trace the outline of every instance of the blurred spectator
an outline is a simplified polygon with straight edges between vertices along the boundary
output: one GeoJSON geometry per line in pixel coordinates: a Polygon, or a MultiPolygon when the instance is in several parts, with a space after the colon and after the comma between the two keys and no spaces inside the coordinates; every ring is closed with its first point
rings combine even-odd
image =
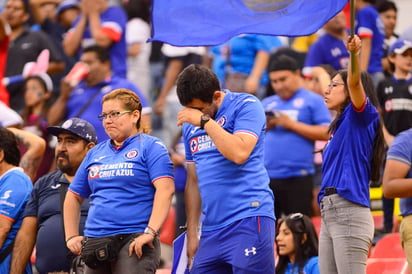
{"type": "MultiPolygon", "coordinates": [[[[328,87],[331,81],[331,76],[337,72],[329,65],[321,65],[313,68],[311,74],[312,74],[311,78],[306,81],[307,83],[306,88],[322,96],[323,97],[324,92],[328,87]]],[[[312,205],[312,216],[320,216],[320,210],[319,205],[317,199],[319,191],[321,186],[322,178],[322,153],[323,149],[328,141],[320,140],[315,141],[314,161],[315,167],[313,192],[312,205]]],[[[330,111],[332,119],[336,113],[334,111],[330,111]]]]}
{"type": "Polygon", "coordinates": [[[108,139],[101,122],[96,113],[101,113],[101,100],[105,94],[117,88],[128,88],[137,94],[141,99],[143,108],[142,113],[142,127],[150,131],[150,115],[151,109],[148,105],[138,89],[129,81],[123,78],[118,77],[112,73],[112,67],[107,49],[99,46],[91,46],[84,49],[81,58],[81,62],[87,66],[88,72],[84,79],[76,85],[72,87],[66,77],[61,84],[61,92],[55,103],[51,106],[48,117],[49,125],[56,125],[62,121],[69,118],[76,117],[81,118],[89,122],[95,127],[99,142],[108,139]]]}
{"type": "Polygon", "coordinates": [[[25,106],[23,110],[22,117],[24,121],[23,129],[39,136],[45,140],[46,144],[46,150],[36,176],[35,181],[42,176],[48,173],[53,165],[52,164],[54,156],[53,147],[51,136],[47,133],[46,129],[48,125],[47,119],[48,111],[50,106],[49,102],[53,92],[53,86],[52,81],[48,74],[45,73],[28,77],[25,81],[25,106]]]}
{"type": "Polygon", "coordinates": [[[300,213],[293,213],[282,219],[279,220],[276,231],[276,254],[278,254],[278,260],[276,266],[276,273],[281,274],[291,274],[295,273],[316,274],[320,274],[318,263],[318,236],[314,226],[309,217],[300,213]]]}
{"type": "MultiPolygon", "coordinates": [[[[5,76],[12,76],[22,74],[23,68],[26,63],[36,60],[38,56],[43,49],[48,49],[50,52],[50,61],[47,72],[52,75],[63,71],[65,66],[61,56],[58,52],[54,45],[54,42],[49,38],[47,34],[41,31],[33,31],[26,27],[26,23],[30,17],[28,3],[24,0],[8,0],[5,7],[4,12],[5,19],[10,26],[12,31],[10,37],[10,41],[5,76]]],[[[17,83],[6,86],[10,95],[10,104],[13,109],[19,112],[24,108],[24,92],[23,83],[17,83]]]]}
{"type": "Polygon", "coordinates": [[[108,0],[81,0],[80,6],[81,10],[80,16],[77,17],[71,28],[66,35],[63,41],[63,46],[64,50],[68,56],[80,56],[83,49],[88,46],[95,45],[107,48],[109,51],[114,75],[119,77],[126,78],[127,64],[126,65],[127,53],[126,41],[125,37],[127,17],[124,11],[121,7],[108,5],[108,0]]]}
{"type": "MultiPolygon", "coordinates": [[[[96,133],[92,125],[86,121],[76,118],[65,121],[61,127],[48,127],[50,133],[56,136],[58,140],[56,148],[55,159],[58,170],[50,173],[40,178],[35,184],[29,200],[25,209],[23,222],[15,241],[11,263],[11,269],[10,273],[22,273],[23,267],[27,264],[35,244],[36,244],[36,269],[41,273],[55,273],[59,271],[69,272],[71,265],[71,259],[75,256],[68,253],[65,242],[65,238],[63,226],[62,205],[68,188],[79,166],[89,150],[94,146],[97,141],[96,133]]],[[[86,220],[89,204],[87,200],[82,206],[80,217],[80,226],[79,231],[83,236],[84,225],[86,220]]]]}
{"type": "MultiPolygon", "coordinates": [[[[412,105],[412,95],[410,91],[412,84],[412,42],[400,39],[391,45],[388,51],[388,57],[393,73],[380,82],[377,89],[377,95],[379,100],[380,108],[384,124],[385,141],[387,146],[390,146],[395,136],[401,132],[412,127],[412,110],[410,106],[412,105]]],[[[376,233],[388,233],[392,232],[393,226],[394,200],[382,197],[382,205],[384,216],[383,227],[376,229],[376,233]]]]}
{"type": "Polygon", "coordinates": [[[269,77],[276,94],[266,98],[262,102],[267,114],[267,124],[264,147],[265,157],[265,165],[270,178],[270,186],[275,196],[275,211],[277,218],[295,212],[301,212],[311,217],[312,196],[314,167],[313,157],[314,145],[315,140],[328,140],[327,132],[330,121],[330,114],[321,96],[301,87],[303,82],[297,62],[291,57],[282,54],[273,59],[269,67],[269,77]]]}
{"type": "Polygon", "coordinates": [[[0,14],[0,102],[2,102],[8,106],[9,104],[9,94],[6,88],[1,80],[4,78],[5,69],[6,63],[9,44],[9,36],[10,32],[11,32],[9,27],[5,21],[3,14],[0,14]]]}
{"type": "Polygon", "coordinates": [[[381,60],[383,57],[383,49],[385,33],[383,23],[374,5],[376,0],[356,0],[355,2],[356,15],[355,21],[356,19],[355,33],[362,39],[362,50],[360,53],[360,69],[368,72],[372,78],[376,89],[378,84],[384,77],[381,60]]]}
{"type": "Polygon", "coordinates": [[[151,33],[150,22],[150,0],[130,0],[124,4],[124,8],[127,14],[128,18],[126,29],[126,37],[128,57],[127,60],[127,79],[136,85],[151,105],[153,96],[150,92],[150,65],[149,60],[151,52],[151,43],[146,42],[148,38],[150,38],[151,33]]]}
{"type": "Polygon", "coordinates": [[[397,22],[397,8],[395,3],[391,1],[383,1],[377,5],[377,9],[379,13],[382,20],[385,32],[385,37],[383,47],[384,53],[382,61],[382,66],[386,76],[390,74],[390,66],[388,58],[388,51],[390,47],[397,39],[399,35],[395,33],[395,30],[397,22]]]}
{"type": "Polygon", "coordinates": [[[402,246],[406,254],[410,273],[412,273],[412,242],[410,230],[412,226],[411,215],[412,217],[412,171],[411,167],[412,159],[412,128],[396,136],[388,151],[386,164],[383,177],[383,191],[385,196],[389,198],[401,197],[400,208],[401,212],[400,214],[403,218],[400,227],[400,234],[402,246]]]}
{"type": "Polygon", "coordinates": [[[181,130],[173,140],[170,152],[170,157],[172,161],[174,167],[175,199],[176,224],[175,231],[176,236],[180,235],[184,231],[179,228],[186,226],[186,217],[185,206],[184,193],[186,182],[187,177],[186,164],[185,149],[181,130]]]}
{"type": "Polygon", "coordinates": [[[1,112],[0,119],[0,126],[7,127],[21,127],[23,123],[23,119],[22,118],[17,112],[10,108],[2,102],[0,100],[0,114],[1,112]]]}
{"type": "Polygon", "coordinates": [[[176,126],[177,114],[181,107],[180,103],[179,103],[176,91],[176,81],[179,74],[184,68],[191,64],[198,64],[202,63],[202,58],[206,51],[204,47],[175,47],[168,44],[163,44],[162,48],[162,52],[165,57],[165,63],[164,82],[159,95],[156,100],[154,106],[154,112],[158,115],[162,115],[162,131],[159,136],[169,148],[170,147],[174,136],[176,136],[180,129],[176,126]]]}
{"type": "Polygon", "coordinates": [[[270,53],[277,47],[281,46],[282,44],[278,37],[261,35],[247,34],[243,34],[230,39],[227,43],[212,48],[211,51],[214,56],[212,68],[218,76],[223,87],[235,92],[245,92],[261,96],[263,89],[268,82],[267,72],[266,69],[268,64],[270,53]]]}
{"type": "MultiPolygon", "coordinates": [[[[0,273],[9,273],[11,256],[14,240],[23,220],[23,212],[32,188],[32,183],[30,179],[23,171],[19,166],[20,159],[20,155],[16,138],[12,132],[3,127],[0,127],[0,208],[0,254],[5,257],[0,263],[0,273]]],[[[31,274],[30,264],[26,265],[24,273],[31,274]]]]}
{"type": "Polygon", "coordinates": [[[347,68],[349,60],[349,54],[346,49],[344,42],[348,35],[348,32],[346,28],[346,18],[344,13],[340,12],[330,20],[323,26],[325,33],[319,37],[317,41],[312,44],[306,56],[305,64],[302,72],[306,77],[310,77],[313,68],[320,65],[330,65],[336,70],[347,68]]]}
{"type": "Polygon", "coordinates": [[[29,0],[32,15],[35,22],[40,26],[41,30],[48,34],[50,38],[53,42],[55,47],[59,52],[65,63],[65,70],[57,75],[52,75],[53,84],[55,88],[56,94],[58,94],[60,89],[60,80],[70,71],[76,60],[75,58],[67,56],[64,52],[62,42],[63,42],[63,38],[66,32],[71,26],[76,18],[80,13],[79,0],[29,0]]]}

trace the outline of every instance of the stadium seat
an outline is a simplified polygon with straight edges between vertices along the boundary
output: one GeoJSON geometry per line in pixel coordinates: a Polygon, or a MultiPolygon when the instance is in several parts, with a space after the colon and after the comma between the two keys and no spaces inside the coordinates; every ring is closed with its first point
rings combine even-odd
{"type": "Polygon", "coordinates": [[[393,233],[386,235],[379,240],[376,244],[372,251],[370,258],[404,258],[406,257],[401,245],[400,238],[400,234],[398,233],[393,233]]]}
{"type": "Polygon", "coordinates": [[[367,266],[366,273],[369,274],[405,274],[409,273],[408,263],[407,263],[406,259],[402,258],[370,258],[367,262],[367,266]]]}

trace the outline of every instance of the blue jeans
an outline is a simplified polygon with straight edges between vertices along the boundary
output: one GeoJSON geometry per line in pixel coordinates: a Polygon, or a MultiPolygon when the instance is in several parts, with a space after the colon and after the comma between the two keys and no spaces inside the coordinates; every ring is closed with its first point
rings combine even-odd
{"type": "Polygon", "coordinates": [[[335,273],[350,274],[359,274],[366,273],[366,267],[369,249],[371,245],[374,232],[374,222],[369,208],[351,202],[341,197],[337,193],[323,198],[320,205],[322,220],[321,225],[319,245],[319,265],[321,274],[331,274],[335,273]]]}

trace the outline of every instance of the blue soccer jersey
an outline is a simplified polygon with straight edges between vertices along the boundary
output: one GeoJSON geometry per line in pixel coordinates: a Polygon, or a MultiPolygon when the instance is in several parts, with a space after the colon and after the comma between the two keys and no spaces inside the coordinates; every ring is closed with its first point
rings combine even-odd
{"type": "MultiPolygon", "coordinates": [[[[115,75],[122,78],[126,78],[127,66],[127,49],[125,33],[126,29],[127,17],[125,11],[121,7],[113,6],[109,6],[100,16],[100,30],[112,40],[112,45],[108,48],[110,55],[112,69],[115,75]]],[[[83,48],[97,44],[93,37],[89,24],[88,24],[83,34],[81,43],[83,48]]],[[[75,30],[75,26],[80,22],[80,16],[78,16],[74,22],[72,28],[68,31],[68,35],[75,30]]]]}
{"type": "MultiPolygon", "coordinates": [[[[0,177],[0,218],[5,218],[13,222],[12,226],[5,239],[0,250],[0,254],[13,242],[22,223],[24,209],[29,198],[33,187],[32,183],[29,177],[25,174],[21,168],[17,167],[9,170],[0,177]]],[[[0,264],[0,273],[9,273],[10,268],[11,252],[0,264]]],[[[30,266],[28,265],[24,273],[31,273],[30,266]]]]}
{"type": "Polygon", "coordinates": [[[379,113],[368,98],[363,109],[356,111],[351,104],[345,108],[344,112],[342,113],[336,126],[336,130],[332,132],[331,137],[323,152],[323,165],[322,169],[323,175],[321,189],[318,198],[319,204],[323,197],[325,187],[335,187],[340,196],[351,202],[368,207],[370,206],[369,188],[370,174],[371,170],[370,161],[373,149],[376,134],[379,124],[379,113]]]}
{"type": "Polygon", "coordinates": [[[69,190],[78,195],[85,198],[90,197],[90,206],[84,234],[90,237],[99,237],[111,235],[143,232],[148,223],[152,210],[155,191],[153,184],[156,180],[167,177],[173,178],[173,169],[166,147],[159,139],[145,134],[138,134],[125,140],[121,148],[116,150],[109,140],[99,144],[89,151],[78,170],[69,190]]]}
{"type": "Polygon", "coordinates": [[[239,165],[225,158],[218,150],[211,139],[204,130],[186,123],[183,126],[183,135],[185,143],[186,157],[189,164],[194,162],[196,166],[198,181],[202,203],[202,209],[205,216],[202,228],[205,232],[221,228],[243,218],[255,216],[266,216],[274,219],[274,199],[273,194],[269,187],[269,179],[263,163],[263,147],[265,124],[265,116],[260,101],[254,96],[242,93],[233,93],[227,90],[224,99],[214,118],[219,125],[231,134],[240,133],[249,134],[258,139],[255,147],[246,162],[239,165]]]}
{"type": "Polygon", "coordinates": [[[311,75],[311,70],[315,67],[323,64],[327,64],[332,66],[335,70],[346,69],[348,66],[349,58],[349,54],[345,46],[345,41],[337,38],[327,33],[318,38],[314,44],[312,44],[306,56],[305,63],[303,70],[304,76],[311,75]]]}
{"type": "MultiPolygon", "coordinates": [[[[388,151],[387,156],[387,160],[391,160],[398,161],[406,165],[412,166],[412,129],[403,132],[396,136],[388,151]]],[[[401,198],[400,203],[401,215],[403,216],[412,215],[412,196],[407,198],[401,198]]],[[[407,178],[412,178],[412,169],[410,169],[406,177],[407,178]]]]}
{"type": "MultiPolygon", "coordinates": [[[[314,160],[313,162],[314,141],[287,129],[281,126],[276,126],[266,132],[264,147],[265,157],[265,166],[268,172],[270,178],[277,179],[306,176],[314,173],[314,160]]],[[[278,111],[286,115],[291,119],[309,125],[329,125],[331,119],[329,110],[327,108],[322,97],[316,93],[300,88],[290,99],[284,100],[277,95],[275,95],[265,98],[262,103],[265,110],[278,111]]]]}
{"type": "Polygon", "coordinates": [[[368,37],[366,38],[371,38],[372,46],[370,55],[368,69],[366,70],[370,73],[382,72],[383,68],[381,62],[384,53],[383,49],[384,41],[384,26],[379,14],[375,8],[371,4],[359,10],[356,14],[356,24],[355,33],[361,38],[368,37]]]}

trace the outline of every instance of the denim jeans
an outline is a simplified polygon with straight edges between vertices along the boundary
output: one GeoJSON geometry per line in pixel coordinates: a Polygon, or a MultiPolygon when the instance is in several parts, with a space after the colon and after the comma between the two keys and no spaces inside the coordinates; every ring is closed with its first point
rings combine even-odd
{"type": "Polygon", "coordinates": [[[371,245],[374,232],[374,225],[372,216],[369,208],[353,203],[341,197],[337,193],[323,198],[320,205],[322,218],[319,245],[319,265],[321,274],[331,274],[335,273],[348,274],[359,274],[366,273],[366,267],[369,249],[371,245]]]}
{"type": "Polygon", "coordinates": [[[157,237],[153,242],[154,248],[150,248],[147,244],[142,247],[143,256],[139,259],[134,251],[131,257],[128,255],[130,243],[126,243],[119,252],[117,260],[113,262],[108,263],[96,269],[92,269],[86,266],[85,274],[140,274],[155,273],[158,266],[160,262],[160,243],[157,237]]]}

